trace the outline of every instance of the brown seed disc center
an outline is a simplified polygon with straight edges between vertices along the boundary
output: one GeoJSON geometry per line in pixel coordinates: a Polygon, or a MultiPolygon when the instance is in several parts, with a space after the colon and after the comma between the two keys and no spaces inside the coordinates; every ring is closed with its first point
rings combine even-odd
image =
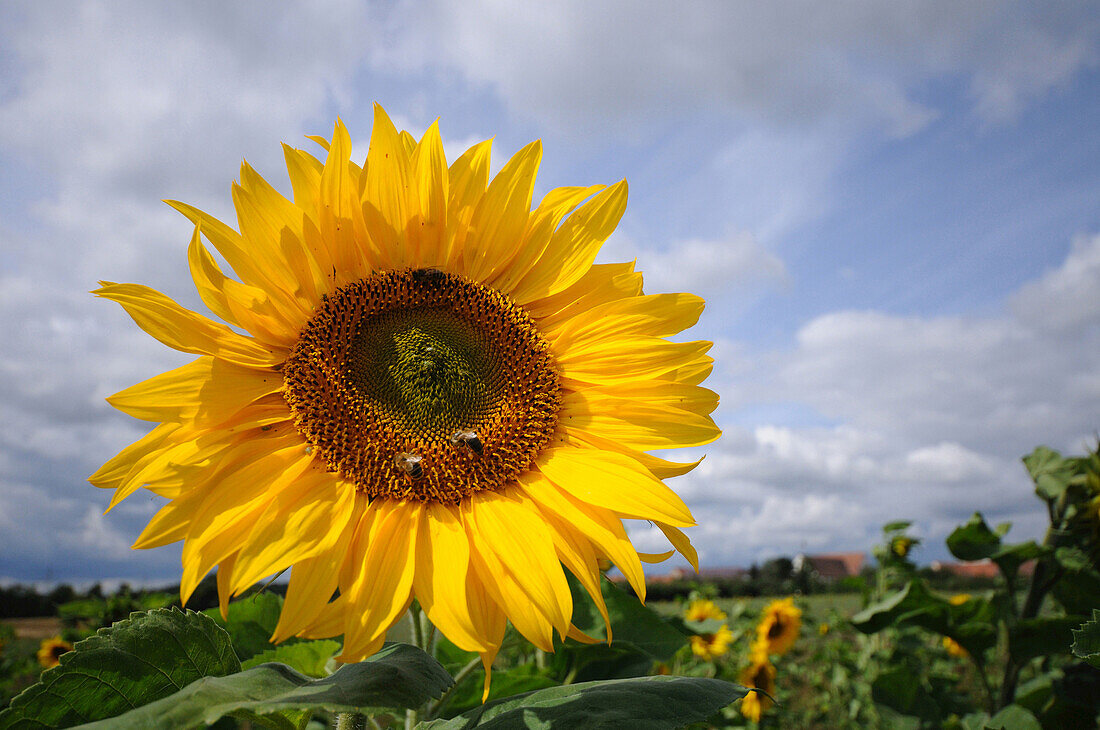
{"type": "Polygon", "coordinates": [[[431,269],[379,272],[340,289],[323,299],[284,365],[284,396],[294,415],[297,428],[333,470],[369,496],[454,503],[478,491],[499,489],[527,469],[554,432],[560,405],[559,379],[550,347],[525,311],[495,290],[431,269]]]}

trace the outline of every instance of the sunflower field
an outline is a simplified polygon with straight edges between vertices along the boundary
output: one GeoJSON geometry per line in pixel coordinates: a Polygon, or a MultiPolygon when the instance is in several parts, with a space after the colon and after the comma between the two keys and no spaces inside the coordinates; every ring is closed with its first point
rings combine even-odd
{"type": "Polygon", "coordinates": [[[532,208],[542,144],[532,141],[490,176],[489,139],[447,164],[437,123],[415,140],[377,106],[366,160],[352,161],[350,132],[338,121],[330,138],[313,137],[320,154],[283,145],[293,196],[286,198],[245,163],[232,193],[237,229],[183,202],[169,203],[194,225],[186,258],[199,297],[219,322],[141,284],[103,282],[93,294],[119,304],[146,333],[195,360],[108,397],[110,405],[152,427],[88,478],[111,495],[108,511],[138,492],[156,497],[159,508],[135,543],[137,550],[183,542],[179,592],[76,601],[62,606],[63,631],[30,647],[1,632],[0,677],[6,695],[0,728],[397,728],[435,730],[530,728],[833,727],[1073,728],[1094,726],[1100,705],[1100,452],[1069,458],[1042,447],[1024,459],[1050,522],[1044,541],[1007,542],[1010,525],[989,526],[979,513],[946,539],[959,560],[991,560],[1001,572],[996,586],[980,593],[943,595],[929,588],[910,557],[916,541],[904,520],[886,525],[876,573],[854,615],[793,594],[758,603],[720,601],[704,586],[682,603],[647,603],[644,564],[661,563],[678,553],[699,571],[688,529],[696,518],[667,482],[700,463],[669,461],[649,452],[707,445],[722,435],[712,417],[719,396],[702,385],[712,371],[711,342],[682,339],[703,312],[704,300],[688,293],[646,294],[633,263],[595,264],[595,256],[626,210],[627,183],[555,188],[532,208]],[[653,524],[666,539],[661,553],[638,552],[625,527],[633,521],[653,524]],[[213,570],[217,606],[201,611],[185,608],[213,570]],[[285,596],[266,588],[286,573],[285,596]]]}

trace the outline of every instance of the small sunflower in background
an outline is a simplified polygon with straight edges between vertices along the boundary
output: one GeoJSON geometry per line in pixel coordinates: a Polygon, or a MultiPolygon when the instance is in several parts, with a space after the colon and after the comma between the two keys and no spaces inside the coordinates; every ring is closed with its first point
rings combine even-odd
{"type": "Polygon", "coordinates": [[[552,652],[555,635],[582,638],[571,624],[572,598],[563,567],[575,575],[608,621],[599,585],[601,557],[614,563],[644,601],[645,585],[640,560],[661,560],[673,554],[638,555],[624,530],[623,519],[651,520],[695,567],[698,555],[680,529],[695,524],[688,507],[662,480],[688,472],[697,464],[666,461],[646,452],[707,444],[721,435],[710,416],[719,396],[699,385],[713,369],[709,342],[665,340],[695,324],[705,303],[689,293],[645,295],[633,263],[593,264],[597,252],[625,212],[627,184],[556,188],[530,209],[542,148],[537,140],[522,149],[490,180],[490,141],[475,145],[448,166],[436,123],[417,141],[377,107],[365,163],[352,162],[350,133],[337,121],[332,139],[312,138],[326,153],[320,157],[283,145],[293,194],[288,200],[245,163],[232,192],[239,231],[184,203],[169,203],[195,224],[187,258],[203,304],[230,326],[214,321],[143,285],[106,283],[94,293],[121,304],[140,327],[169,347],[198,356],[192,363],[133,386],[107,400],[132,417],[160,424],[93,474],[92,484],[115,491],[108,510],[141,487],[168,499],[134,544],[145,549],[183,540],[181,594],[184,602],[214,566],[223,613],[229,600],[265,577],[292,568],[285,602],[273,638],[345,636],[341,661],[355,662],[375,652],[415,598],[433,623],[460,648],[479,653],[488,670],[500,646],[508,620],[537,647],[552,652]],[[225,274],[202,240],[211,242],[238,278],[225,274]]]}
{"type": "Polygon", "coordinates": [[[960,593],[952,596],[949,600],[949,604],[956,606],[962,605],[966,603],[971,600],[971,594],[965,593],[960,593]]]}
{"type": "Polygon", "coordinates": [[[942,640],[942,645],[949,655],[955,657],[964,659],[970,657],[969,652],[956,641],[950,637],[944,636],[942,640]]]}
{"type": "Polygon", "coordinates": [[[712,600],[706,599],[698,599],[691,602],[686,609],[684,613],[684,619],[687,621],[701,622],[709,620],[714,620],[725,621],[728,615],[720,609],[712,600]]]}
{"type": "Polygon", "coordinates": [[[730,644],[733,639],[733,632],[724,624],[716,632],[712,633],[693,635],[689,637],[691,648],[694,655],[699,658],[707,661],[719,658],[728,653],[730,644]]]}
{"type": "Polygon", "coordinates": [[[765,655],[762,659],[758,654],[752,659],[752,663],[742,671],[738,678],[738,682],[746,688],[762,690],[765,694],[758,692],[749,692],[741,701],[740,710],[743,716],[754,722],[759,722],[762,714],[774,704],[772,700],[768,695],[774,695],[776,688],[775,682],[776,670],[765,655]]]}
{"type": "Polygon", "coordinates": [[[898,558],[907,558],[912,549],[919,541],[913,538],[903,535],[895,536],[891,541],[891,550],[898,558]]]}
{"type": "Polygon", "coordinates": [[[44,668],[50,668],[58,665],[60,657],[74,648],[71,643],[64,640],[59,636],[55,636],[43,640],[37,653],[37,659],[40,665],[44,668]]]}
{"type": "Polygon", "coordinates": [[[757,641],[768,655],[782,655],[788,651],[799,635],[801,626],[801,610],[794,605],[793,598],[774,600],[765,607],[762,617],[757,627],[757,641]]]}

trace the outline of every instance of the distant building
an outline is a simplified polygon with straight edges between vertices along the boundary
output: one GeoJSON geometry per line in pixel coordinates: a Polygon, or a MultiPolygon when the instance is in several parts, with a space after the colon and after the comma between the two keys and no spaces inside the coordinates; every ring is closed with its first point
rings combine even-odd
{"type": "MultiPolygon", "coordinates": [[[[948,562],[933,561],[930,566],[933,571],[937,573],[943,572],[952,575],[967,578],[977,578],[992,579],[998,576],[1000,571],[996,563],[989,559],[983,559],[978,561],[964,562],[948,562]]],[[[1034,570],[1035,560],[1029,560],[1020,565],[1018,574],[1022,576],[1030,576],[1034,570]]]]}
{"type": "Polygon", "coordinates": [[[749,575],[749,570],[738,567],[722,567],[720,568],[704,568],[697,573],[687,568],[674,568],[664,575],[650,576],[646,580],[651,583],[668,583],[680,580],[746,580],[749,575]]]}
{"type": "Polygon", "coordinates": [[[793,568],[795,572],[806,570],[816,577],[829,582],[848,577],[859,576],[866,558],[865,554],[861,552],[841,552],[812,555],[800,554],[796,555],[792,562],[793,568]]]}

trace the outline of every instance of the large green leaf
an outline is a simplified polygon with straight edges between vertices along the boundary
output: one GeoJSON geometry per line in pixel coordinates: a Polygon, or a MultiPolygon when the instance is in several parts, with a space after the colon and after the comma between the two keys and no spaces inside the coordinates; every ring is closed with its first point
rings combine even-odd
{"type": "Polygon", "coordinates": [[[1013,704],[1005,707],[985,723],[985,730],[1042,730],[1042,725],[1033,713],[1019,705],[1013,704]]]}
{"type": "Polygon", "coordinates": [[[440,695],[454,681],[441,665],[422,651],[409,645],[391,643],[365,661],[343,666],[330,677],[311,679],[282,664],[268,663],[229,676],[205,678],[195,682],[175,694],[108,720],[89,725],[87,730],[156,730],[162,728],[194,728],[208,725],[227,715],[253,720],[269,726],[291,728],[296,726],[282,714],[291,711],[312,711],[349,712],[368,707],[411,708],[440,695]]]}
{"type": "Polygon", "coordinates": [[[1079,627],[1072,630],[1074,641],[1072,647],[1073,654],[1085,660],[1094,667],[1100,668],[1100,609],[1094,609],[1091,620],[1084,623],[1079,627]]]}
{"type": "Polygon", "coordinates": [[[989,528],[980,513],[975,513],[966,524],[955,529],[946,539],[947,547],[956,558],[966,561],[980,560],[992,557],[1000,548],[1001,536],[989,528]]]}
{"type": "Polygon", "coordinates": [[[710,678],[659,676],[568,685],[540,690],[486,705],[449,720],[438,720],[420,725],[421,730],[469,730],[473,728],[488,730],[511,730],[515,728],[584,728],[593,730],[629,727],[633,730],[670,730],[706,719],[730,703],[745,696],[749,690],[731,683],[710,678]]]}
{"type": "MultiPolygon", "coordinates": [[[[634,596],[629,594],[609,580],[602,580],[602,595],[607,606],[612,628],[613,646],[633,647],[660,661],[667,661],[681,648],[687,644],[687,637],[653,610],[644,605],[634,596]]],[[[605,626],[591,599],[575,579],[569,576],[574,602],[573,624],[580,630],[597,639],[607,639],[605,626]]]]}
{"type": "Polygon", "coordinates": [[[1041,498],[1052,501],[1057,500],[1066,489],[1077,470],[1075,460],[1065,458],[1059,453],[1045,446],[1039,446],[1030,455],[1023,457],[1023,461],[1036,486],[1036,492],[1041,498]]]}
{"type": "Polygon", "coordinates": [[[942,633],[946,633],[950,624],[950,604],[945,600],[930,593],[921,581],[914,579],[899,591],[877,603],[869,606],[851,618],[851,623],[863,633],[874,633],[893,625],[907,624],[920,626],[942,633]]]}
{"type": "Polygon", "coordinates": [[[1009,651],[1014,662],[1021,663],[1034,657],[1055,654],[1062,655],[1068,653],[1073,636],[1071,632],[1084,621],[1084,617],[1071,617],[1046,617],[1024,620],[1011,627],[1009,633],[1009,651]]]}
{"type": "Polygon", "coordinates": [[[234,649],[242,661],[246,660],[260,653],[274,648],[269,639],[277,625],[283,602],[283,598],[275,593],[263,591],[230,603],[228,607],[228,621],[222,619],[219,609],[210,609],[204,612],[226,630],[230,635],[234,649]]]}
{"type": "Polygon", "coordinates": [[[0,713],[0,728],[29,727],[59,728],[112,717],[133,708],[167,697],[203,677],[227,675],[240,670],[240,664],[232,649],[228,635],[211,620],[202,614],[172,608],[137,613],[76,644],[73,652],[63,655],[59,666],[45,671],[40,681],[15,698],[8,709],[0,713]]]}

